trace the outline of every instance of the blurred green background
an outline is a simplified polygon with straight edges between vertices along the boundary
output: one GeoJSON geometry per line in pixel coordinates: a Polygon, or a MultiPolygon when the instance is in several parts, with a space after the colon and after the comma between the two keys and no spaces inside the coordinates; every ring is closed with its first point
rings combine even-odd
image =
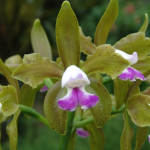
{"type": "MultiPolygon", "coordinates": [[[[52,48],[53,56],[53,60],[57,59],[58,54],[55,37],[55,28],[56,18],[60,8],[63,0],[0,0],[0,56],[3,61],[7,58],[15,54],[19,54],[23,57],[24,54],[32,53],[33,52],[30,39],[30,34],[32,25],[35,19],[38,18],[40,19],[43,26],[49,39],[52,48]]],[[[150,0],[118,0],[119,4],[119,13],[118,17],[116,21],[112,27],[108,38],[107,43],[113,44],[120,39],[128,34],[133,33],[138,31],[142,24],[144,20],[144,14],[146,13],[150,15],[150,0]]],[[[46,127],[32,118],[28,119],[21,115],[18,122],[18,130],[19,134],[18,145],[18,150],[56,150],[58,147],[59,139],[59,135],[46,127]]],[[[109,3],[109,0],[69,0],[74,11],[78,19],[79,24],[82,28],[85,35],[94,38],[94,33],[97,25],[106,8],[109,3]]],[[[112,150],[110,149],[119,150],[120,148],[120,139],[123,127],[123,119],[121,114],[109,120],[103,128],[105,133],[106,138],[106,142],[104,150],[112,150]]],[[[89,138],[85,139],[81,138],[77,136],[76,142],[76,146],[75,150],[90,150],[89,143],[89,138]]],[[[37,93],[36,99],[34,107],[37,111],[44,115],[43,110],[43,102],[45,93],[37,93]]],[[[2,146],[4,150],[9,150],[8,139],[6,132],[6,125],[9,121],[2,124],[2,146]]],[[[8,84],[5,78],[0,74],[0,82],[3,86],[8,84]]],[[[111,93],[113,93],[113,82],[105,85],[111,93]]],[[[142,149],[142,150],[146,150],[150,149],[149,143],[147,139],[142,149]]],[[[150,37],[150,27],[149,25],[146,32],[146,36],[150,37]]],[[[138,128],[131,122],[130,122],[136,133],[138,128]]],[[[146,88],[147,84],[143,84],[141,87],[142,91],[146,88]]],[[[133,142],[133,148],[135,145],[135,136],[133,142]]],[[[84,54],[82,57],[84,58],[84,54]]]]}

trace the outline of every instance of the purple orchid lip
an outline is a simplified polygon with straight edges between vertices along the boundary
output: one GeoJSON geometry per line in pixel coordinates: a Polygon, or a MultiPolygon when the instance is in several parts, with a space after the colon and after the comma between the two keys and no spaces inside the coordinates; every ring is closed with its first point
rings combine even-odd
{"type": "Polygon", "coordinates": [[[85,138],[89,136],[91,134],[87,131],[86,131],[82,128],[77,128],[76,131],[77,135],[79,135],[81,137],[85,138]]]}
{"type": "Polygon", "coordinates": [[[58,104],[59,108],[63,109],[64,110],[74,111],[76,108],[76,107],[80,105],[82,109],[88,109],[95,106],[99,101],[99,97],[93,94],[90,94],[86,92],[84,88],[86,87],[82,87],[80,88],[67,88],[68,91],[66,95],[62,98],[58,100],[58,104]]]}
{"type": "Polygon", "coordinates": [[[122,74],[118,76],[121,80],[128,80],[128,79],[133,82],[134,81],[136,81],[136,79],[141,79],[139,80],[145,81],[146,79],[142,73],[135,69],[131,67],[130,67],[126,69],[122,72],[122,74]]]}

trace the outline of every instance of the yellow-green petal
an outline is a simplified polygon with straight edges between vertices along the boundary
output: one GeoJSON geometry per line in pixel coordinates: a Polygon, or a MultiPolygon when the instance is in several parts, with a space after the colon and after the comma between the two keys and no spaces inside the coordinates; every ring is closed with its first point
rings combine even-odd
{"type": "Polygon", "coordinates": [[[118,3],[118,1],[116,0],[111,0],[104,14],[100,20],[96,29],[94,42],[96,46],[98,46],[106,43],[107,37],[110,30],[118,15],[119,8],[118,3]]]}
{"type": "Polygon", "coordinates": [[[139,60],[144,59],[146,58],[149,53],[150,55],[150,39],[147,37],[145,37],[145,33],[143,32],[136,32],[138,33],[133,33],[129,35],[128,35],[120,40],[114,44],[114,46],[115,48],[123,51],[129,54],[133,54],[133,52],[137,52],[138,54],[138,58],[139,60]]]}
{"type": "Polygon", "coordinates": [[[147,28],[148,24],[148,16],[149,15],[145,14],[145,20],[142,25],[139,31],[140,32],[145,32],[147,28]]]}
{"type": "Polygon", "coordinates": [[[65,68],[69,67],[70,65],[74,65],[79,66],[80,54],[80,46],[79,31],[79,27],[77,19],[71,7],[69,2],[68,1],[64,1],[61,8],[57,18],[56,25],[56,35],[57,45],[61,59],[63,63],[65,68]]]}
{"type": "Polygon", "coordinates": [[[105,73],[111,76],[113,79],[120,75],[124,69],[125,70],[128,66],[129,68],[130,63],[120,55],[115,53],[115,48],[112,46],[108,44],[103,44],[105,45],[98,46],[96,51],[92,56],[88,56],[86,61],[83,64],[81,68],[86,74],[89,74],[94,73],[98,71],[100,71],[100,73],[105,73]]]}
{"type": "Polygon", "coordinates": [[[131,147],[131,143],[134,135],[134,131],[133,130],[130,126],[129,122],[128,121],[128,117],[127,112],[124,111],[123,115],[124,117],[124,124],[123,131],[121,136],[120,147],[121,150],[132,150],[131,147]]]}
{"type": "Polygon", "coordinates": [[[19,106],[17,103],[18,101],[17,92],[15,88],[13,86],[9,85],[7,86],[0,86],[0,102],[2,105],[2,106],[1,110],[4,116],[9,116],[13,114],[18,110],[19,106]]]}
{"type": "Polygon", "coordinates": [[[26,84],[28,84],[33,87],[31,88],[36,88],[39,84],[43,83],[44,79],[47,78],[56,78],[60,79],[61,78],[64,71],[54,62],[53,61],[49,61],[49,59],[45,57],[42,58],[40,54],[34,53],[33,54],[29,54],[24,56],[23,60],[23,64],[21,65],[16,69],[14,71],[12,75],[15,79],[17,79],[25,83],[26,84]]]}
{"type": "Polygon", "coordinates": [[[50,61],[51,59],[52,61],[52,54],[51,47],[46,34],[41,24],[39,19],[36,19],[34,22],[31,32],[31,41],[33,49],[34,52],[36,53],[40,53],[42,57],[48,57],[50,61]]]}
{"type": "Polygon", "coordinates": [[[55,83],[48,91],[45,98],[44,103],[44,112],[47,119],[49,123],[53,130],[54,130],[60,134],[65,135],[67,130],[67,111],[65,111],[59,108],[57,102],[61,95],[63,91],[63,89],[61,89],[61,82],[59,81],[55,83]]]}
{"type": "Polygon", "coordinates": [[[92,41],[91,37],[86,37],[83,32],[81,27],[79,27],[80,35],[80,47],[81,51],[88,55],[90,55],[94,54],[96,50],[96,46],[92,43],[92,41]]]}

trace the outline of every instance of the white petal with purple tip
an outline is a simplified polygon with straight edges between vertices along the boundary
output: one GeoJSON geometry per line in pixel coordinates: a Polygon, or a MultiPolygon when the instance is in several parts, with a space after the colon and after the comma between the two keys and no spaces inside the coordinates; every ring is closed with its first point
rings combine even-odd
{"type": "Polygon", "coordinates": [[[128,79],[133,82],[134,81],[136,81],[136,79],[141,79],[139,80],[145,81],[146,79],[142,73],[135,69],[131,67],[130,67],[126,69],[122,72],[122,74],[118,76],[121,80],[128,80],[128,79]]]}
{"type": "Polygon", "coordinates": [[[123,56],[121,57],[125,57],[123,58],[129,61],[131,65],[136,63],[138,61],[138,57],[137,52],[135,52],[131,55],[128,54],[120,50],[117,50],[116,48],[115,53],[119,53],[119,54],[123,56]]]}

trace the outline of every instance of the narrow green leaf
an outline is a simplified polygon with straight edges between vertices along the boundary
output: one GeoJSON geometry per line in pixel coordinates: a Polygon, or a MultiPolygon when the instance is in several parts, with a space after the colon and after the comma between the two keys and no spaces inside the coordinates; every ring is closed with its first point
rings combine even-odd
{"type": "Polygon", "coordinates": [[[74,65],[79,66],[80,54],[80,46],[79,31],[79,27],[77,19],[68,1],[64,1],[62,5],[61,9],[58,15],[56,23],[56,35],[57,45],[59,52],[61,58],[65,68],[66,68],[71,65],[74,65]]]}
{"type": "Polygon", "coordinates": [[[17,91],[18,98],[19,100],[19,88],[18,81],[15,79],[14,79],[11,77],[12,73],[10,69],[5,65],[1,59],[0,60],[0,70],[6,78],[8,80],[9,84],[15,87],[17,91]]]}
{"type": "Polygon", "coordinates": [[[131,150],[131,143],[134,135],[134,131],[133,130],[130,126],[128,122],[128,116],[126,112],[124,111],[123,115],[124,117],[124,126],[123,131],[121,137],[120,146],[121,150],[131,150]]]}
{"type": "Polygon", "coordinates": [[[105,136],[103,130],[101,128],[97,128],[94,123],[91,123],[87,125],[86,124],[85,128],[90,134],[90,146],[91,150],[103,150],[105,143],[105,136]]]}
{"type": "Polygon", "coordinates": [[[115,53],[115,48],[108,44],[105,44],[98,47],[97,46],[97,50],[92,56],[88,56],[86,61],[84,62],[82,67],[80,68],[87,74],[89,74],[94,73],[98,71],[100,71],[100,73],[106,73],[112,77],[113,79],[120,75],[124,69],[126,69],[130,64],[129,62],[120,55],[115,53]]]}
{"type": "Polygon", "coordinates": [[[61,89],[61,82],[59,81],[55,83],[48,91],[45,98],[44,103],[44,112],[47,119],[49,123],[52,128],[53,129],[60,134],[65,135],[67,130],[67,111],[65,111],[59,108],[57,102],[58,100],[61,96],[63,92],[63,89],[61,89]]]}
{"type": "Polygon", "coordinates": [[[145,141],[147,138],[148,131],[148,127],[143,127],[142,129],[140,126],[136,136],[136,146],[134,150],[140,150],[145,142],[145,141]]]}
{"type": "Polygon", "coordinates": [[[147,28],[148,24],[148,16],[149,15],[145,14],[145,20],[142,25],[139,31],[140,32],[145,32],[147,28]]]}
{"type": "Polygon", "coordinates": [[[39,85],[37,88],[33,89],[31,88],[33,87],[28,86],[30,85],[25,84],[21,87],[20,94],[20,104],[25,105],[29,107],[32,107],[34,103],[36,92],[38,92],[43,86],[44,85],[39,85]]]}
{"type": "Polygon", "coordinates": [[[21,65],[16,69],[15,70],[12,75],[15,78],[25,83],[26,84],[28,84],[33,87],[31,88],[35,88],[40,84],[44,82],[42,81],[46,78],[61,78],[63,73],[62,67],[61,69],[55,62],[49,61],[49,59],[45,57],[42,58],[40,54],[34,53],[33,54],[29,54],[24,56],[23,60],[23,64],[21,65]]]}
{"type": "Polygon", "coordinates": [[[18,122],[18,118],[20,114],[20,108],[14,115],[12,121],[7,125],[6,129],[9,139],[9,144],[10,150],[17,150],[18,135],[18,130],[17,126],[18,122]]]}
{"type": "Polygon", "coordinates": [[[39,19],[36,19],[34,22],[31,32],[31,41],[33,49],[35,53],[40,53],[42,57],[48,57],[50,61],[51,59],[52,61],[52,53],[49,41],[48,40],[47,36],[41,24],[39,19]]]}
{"type": "Polygon", "coordinates": [[[135,124],[140,127],[143,127],[150,126],[150,105],[149,107],[150,101],[150,96],[145,95],[141,94],[137,94],[133,96],[127,101],[126,108],[126,109],[134,124],[135,124]]]}
{"type": "Polygon", "coordinates": [[[116,0],[111,0],[104,14],[100,20],[96,29],[94,42],[96,46],[98,46],[106,43],[107,37],[110,30],[118,15],[119,8],[118,3],[118,1],[116,0]]]}
{"type": "Polygon", "coordinates": [[[13,114],[18,110],[19,106],[17,103],[18,101],[17,92],[15,88],[13,86],[9,85],[7,86],[0,86],[0,102],[2,105],[2,106],[1,110],[4,116],[9,116],[13,114]]]}
{"type": "Polygon", "coordinates": [[[111,114],[111,108],[112,104],[111,103],[111,99],[109,94],[107,90],[103,85],[103,84],[99,82],[93,78],[89,78],[91,83],[90,82],[90,86],[87,86],[87,91],[90,93],[92,93],[98,96],[99,96],[99,103],[97,103],[95,107],[90,108],[90,110],[93,116],[95,123],[98,128],[102,127],[108,120],[111,114]]]}
{"type": "Polygon", "coordinates": [[[76,134],[75,130],[74,130],[69,139],[69,141],[68,145],[67,150],[74,150],[75,148],[76,134]]]}
{"type": "Polygon", "coordinates": [[[117,78],[113,80],[114,84],[114,91],[116,103],[116,110],[118,110],[125,102],[126,97],[128,90],[128,82],[121,80],[117,77],[117,78]]]}
{"type": "Polygon", "coordinates": [[[90,55],[94,54],[96,50],[96,46],[92,43],[92,41],[91,37],[86,37],[83,32],[81,27],[79,27],[80,35],[80,45],[81,51],[88,55],[90,55]]]}
{"type": "Polygon", "coordinates": [[[6,59],[5,61],[5,65],[12,71],[14,71],[19,65],[23,63],[23,61],[20,55],[15,55],[13,56],[12,56],[6,59]]]}
{"type": "Polygon", "coordinates": [[[138,54],[138,58],[139,60],[144,59],[146,58],[149,53],[150,55],[150,39],[147,37],[145,37],[145,33],[143,32],[136,32],[138,33],[133,33],[123,38],[114,44],[114,46],[115,48],[123,51],[129,54],[133,54],[133,52],[137,52],[138,54]]]}

